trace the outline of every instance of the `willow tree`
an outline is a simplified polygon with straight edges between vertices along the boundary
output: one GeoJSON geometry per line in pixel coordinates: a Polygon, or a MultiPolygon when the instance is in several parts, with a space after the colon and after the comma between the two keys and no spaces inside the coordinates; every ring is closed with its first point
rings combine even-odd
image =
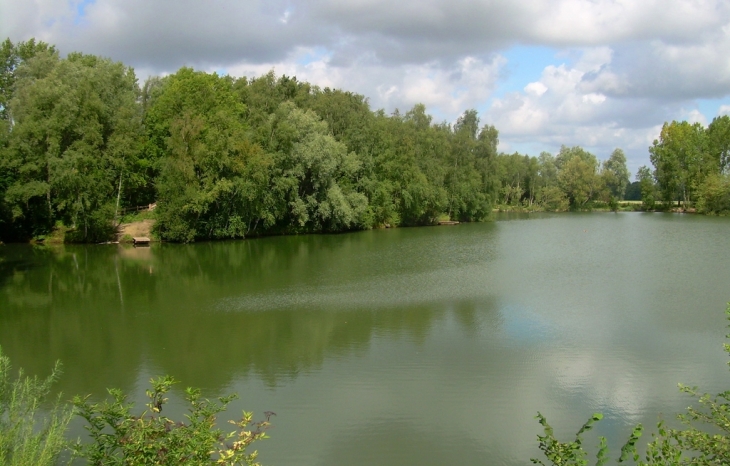
{"type": "Polygon", "coordinates": [[[275,150],[271,190],[280,201],[276,213],[282,222],[283,228],[298,231],[340,231],[369,226],[365,216],[367,212],[367,197],[356,190],[356,175],[362,167],[355,153],[347,151],[347,147],[329,134],[327,125],[313,112],[299,109],[291,101],[280,104],[275,115],[276,123],[273,128],[274,140],[269,150],[275,150]]]}

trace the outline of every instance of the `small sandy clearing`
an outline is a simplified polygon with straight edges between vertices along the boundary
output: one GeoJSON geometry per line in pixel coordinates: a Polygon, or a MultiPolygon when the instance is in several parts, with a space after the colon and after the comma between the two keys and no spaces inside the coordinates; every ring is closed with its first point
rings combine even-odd
{"type": "Polygon", "coordinates": [[[153,219],[147,219],[137,222],[122,224],[118,227],[117,239],[120,240],[126,235],[133,237],[146,237],[151,238],[151,233],[155,220],[153,219]]]}

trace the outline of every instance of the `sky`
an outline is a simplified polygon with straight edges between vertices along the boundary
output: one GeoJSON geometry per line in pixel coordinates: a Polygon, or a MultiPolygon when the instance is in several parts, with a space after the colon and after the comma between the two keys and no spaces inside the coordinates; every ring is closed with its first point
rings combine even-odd
{"type": "Polygon", "coordinates": [[[625,151],[631,173],[649,164],[648,149],[664,122],[682,119],[707,125],[716,116],[730,113],[730,0],[183,0],[0,0],[0,36],[16,42],[33,37],[56,45],[62,54],[74,51],[101,55],[133,66],[141,82],[149,76],[173,73],[182,66],[234,76],[259,76],[271,70],[324,87],[328,86],[364,94],[373,109],[406,111],[421,102],[437,121],[453,122],[467,109],[477,109],[482,123],[495,125],[500,134],[499,150],[537,155],[544,150],[555,154],[562,145],[583,147],[605,160],[616,147],[625,151]]]}

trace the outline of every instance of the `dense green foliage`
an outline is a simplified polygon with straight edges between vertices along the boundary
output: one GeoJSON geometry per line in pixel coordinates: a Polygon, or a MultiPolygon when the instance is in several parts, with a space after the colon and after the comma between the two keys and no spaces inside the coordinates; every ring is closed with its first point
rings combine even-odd
{"type": "Polygon", "coordinates": [[[67,240],[96,241],[108,238],[125,208],[157,202],[157,228],[161,239],[184,242],[200,239],[239,238],[253,234],[346,231],[380,226],[430,224],[445,215],[461,220],[481,220],[490,214],[496,194],[495,166],[497,130],[489,125],[480,128],[476,110],[467,110],[454,126],[434,123],[421,104],[402,115],[371,111],[365,97],[343,91],[317,88],[288,77],[230,78],[184,68],[166,78],[151,77],[140,89],[132,69],[109,60],[75,53],[61,60],[53,47],[33,42],[16,44],[6,41],[2,49],[7,63],[2,72],[2,130],[0,134],[0,231],[4,241],[45,236],[59,223],[70,229],[67,240]]]}
{"type": "Polygon", "coordinates": [[[21,369],[16,378],[11,378],[11,368],[9,360],[0,349],[0,464],[7,466],[23,466],[30,465],[39,466],[54,465],[60,454],[66,447],[65,432],[72,415],[72,410],[64,406],[57,400],[47,417],[43,419],[38,415],[41,406],[48,396],[51,386],[60,374],[60,367],[58,363],[49,377],[43,380],[24,376],[21,369]]]}
{"type": "Polygon", "coordinates": [[[151,380],[152,389],[147,391],[149,401],[146,412],[138,416],[132,414],[133,405],[126,401],[126,396],[120,390],[112,389],[108,391],[114,400],[97,403],[89,403],[88,398],[74,397],[74,403],[79,415],[87,421],[92,442],[85,445],[79,443],[75,447],[75,455],[87,459],[91,465],[191,465],[196,466],[216,464],[256,466],[257,451],[246,453],[246,448],[255,441],[266,438],[265,430],[269,425],[269,421],[253,422],[251,413],[244,412],[240,421],[231,421],[236,427],[235,431],[225,434],[216,427],[216,415],[225,410],[229,402],[234,399],[235,395],[223,397],[216,402],[201,398],[200,390],[190,388],[186,389],[186,401],[190,404],[187,422],[176,422],[160,414],[167,400],[165,396],[176,382],[171,376],[151,380]]]}
{"type": "Polygon", "coordinates": [[[110,220],[115,216],[115,201],[119,196],[125,171],[130,172],[130,164],[136,153],[141,128],[138,108],[136,79],[132,70],[120,64],[93,56],[74,53],[61,60],[52,49],[37,47],[36,53],[12,71],[14,87],[8,106],[8,119],[3,120],[2,151],[0,166],[4,178],[0,187],[3,203],[0,209],[4,229],[10,230],[9,236],[36,235],[46,233],[59,221],[75,229],[75,240],[90,241],[106,238],[112,226],[110,220]]]}
{"type": "Polygon", "coordinates": [[[183,68],[166,78],[152,77],[140,87],[132,69],[104,58],[74,53],[62,59],[53,47],[33,41],[13,44],[7,39],[2,48],[0,136],[0,240],[41,239],[62,224],[68,241],[98,241],[110,238],[125,209],[157,202],[157,233],[164,240],[187,242],[202,239],[241,238],[248,235],[313,232],[335,232],[384,226],[432,224],[443,218],[465,221],[486,220],[496,203],[553,210],[590,207],[592,202],[620,198],[628,181],[623,154],[618,150],[602,166],[593,155],[578,148],[563,148],[556,158],[544,153],[539,159],[518,155],[498,155],[498,129],[480,123],[476,110],[466,110],[454,125],[434,122],[421,103],[404,113],[372,111],[363,96],[329,88],[322,89],[272,72],[260,77],[235,79],[183,68]]]}
{"type": "MultiPolygon", "coordinates": [[[[646,205],[652,205],[655,199],[662,200],[667,207],[675,202],[684,209],[695,208],[698,212],[710,214],[730,214],[730,116],[725,115],[714,119],[705,129],[700,123],[691,124],[685,121],[664,123],[659,139],[654,141],[649,149],[651,161],[654,167],[653,176],[655,183],[654,189],[642,188],[642,198],[646,205]]],[[[640,172],[637,177],[646,179],[647,172],[640,172]]]]}

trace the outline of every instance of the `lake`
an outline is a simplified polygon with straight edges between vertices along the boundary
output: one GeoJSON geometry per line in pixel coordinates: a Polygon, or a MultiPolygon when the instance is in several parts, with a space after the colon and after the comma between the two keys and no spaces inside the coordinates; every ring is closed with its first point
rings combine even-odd
{"type": "MultiPolygon", "coordinates": [[[[57,387],[68,398],[75,394],[104,395],[107,387],[122,388],[141,405],[150,377],[169,374],[182,381],[171,401],[170,412],[179,413],[183,386],[199,386],[207,398],[237,392],[241,397],[230,405],[228,419],[242,411],[275,411],[269,439],[256,444],[262,465],[434,465],[451,464],[524,465],[539,454],[536,439],[541,427],[534,418],[539,409],[565,441],[596,411],[604,414],[596,433],[607,436],[614,455],[638,421],[652,431],[660,415],[670,420],[692,401],[676,389],[678,381],[714,393],[730,388],[730,376],[722,346],[727,329],[724,311],[730,298],[730,219],[671,214],[613,213],[498,215],[495,222],[424,228],[403,228],[334,235],[293,236],[187,245],[155,244],[148,248],[113,245],[38,247],[8,245],[0,247],[0,345],[15,367],[46,376],[57,358],[64,363],[64,373],[57,387]]],[[[80,421],[71,426],[73,437],[83,433],[80,421]]]]}

